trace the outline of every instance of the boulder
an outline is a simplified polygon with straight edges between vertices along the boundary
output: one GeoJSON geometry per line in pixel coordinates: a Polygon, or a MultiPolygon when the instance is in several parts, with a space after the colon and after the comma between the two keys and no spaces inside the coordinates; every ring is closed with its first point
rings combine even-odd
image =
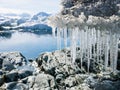
{"type": "Polygon", "coordinates": [[[11,70],[15,69],[14,65],[7,59],[5,59],[3,60],[2,69],[6,71],[11,71],[11,70]]]}
{"type": "Polygon", "coordinates": [[[18,72],[16,71],[11,71],[11,72],[6,74],[5,77],[5,82],[10,82],[17,81],[19,77],[18,76],[18,72]]]}
{"type": "Polygon", "coordinates": [[[4,82],[4,77],[0,77],[0,87],[4,82]]]}
{"type": "Polygon", "coordinates": [[[68,87],[73,87],[81,84],[82,82],[83,84],[83,81],[81,77],[81,75],[77,74],[76,75],[72,75],[65,79],[65,86],[68,87]]]}
{"type": "MultiPolygon", "coordinates": [[[[14,67],[19,66],[25,65],[27,62],[26,58],[20,53],[18,52],[2,52],[4,53],[0,53],[0,59],[1,57],[0,61],[4,60],[3,61],[3,63],[9,63],[13,65],[14,67]]],[[[1,61],[1,63],[2,63],[2,62],[1,61]]]]}
{"type": "Polygon", "coordinates": [[[18,74],[19,78],[22,79],[31,75],[32,75],[33,72],[32,71],[24,70],[20,70],[18,74]]]}
{"type": "Polygon", "coordinates": [[[112,81],[106,81],[108,80],[101,82],[96,85],[94,90],[115,90],[119,90],[115,88],[117,87],[114,86],[112,81]]]}
{"type": "Polygon", "coordinates": [[[93,90],[90,88],[89,87],[87,84],[82,84],[80,85],[68,88],[65,89],[67,90],[93,90]]]}
{"type": "Polygon", "coordinates": [[[50,53],[52,52],[48,52],[43,54],[38,57],[36,61],[37,61],[38,65],[38,67],[40,67],[42,71],[46,71],[44,72],[51,74],[53,76],[55,76],[62,73],[63,74],[66,76],[77,73],[81,72],[80,71],[79,67],[75,64],[71,64],[71,60],[68,54],[66,58],[66,56],[65,53],[69,53],[69,50],[63,50],[61,51],[57,51],[50,53]]]}
{"type": "Polygon", "coordinates": [[[31,82],[29,84],[31,88],[33,88],[37,90],[43,90],[41,89],[45,90],[43,89],[48,90],[45,88],[48,88],[52,90],[54,90],[55,86],[55,84],[54,77],[53,77],[50,75],[41,73],[41,74],[36,75],[38,76],[33,77],[33,76],[28,78],[28,82],[31,82]]]}
{"type": "Polygon", "coordinates": [[[9,90],[29,90],[27,85],[23,84],[24,83],[11,82],[10,83],[6,83],[6,89],[9,90]]]}

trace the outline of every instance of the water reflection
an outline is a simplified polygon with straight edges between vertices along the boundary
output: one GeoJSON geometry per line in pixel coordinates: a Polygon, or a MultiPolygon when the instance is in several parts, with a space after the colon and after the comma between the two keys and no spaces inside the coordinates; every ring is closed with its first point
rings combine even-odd
{"type": "Polygon", "coordinates": [[[0,38],[11,38],[12,34],[12,32],[7,32],[9,31],[5,32],[0,32],[0,38]]]}
{"type": "Polygon", "coordinates": [[[51,34],[52,33],[46,33],[42,34],[44,33],[41,34],[39,31],[39,33],[35,32],[21,32],[15,31],[13,34],[13,32],[1,34],[1,37],[7,37],[7,39],[3,38],[0,38],[0,52],[16,51],[21,51],[19,52],[23,53],[24,56],[28,58],[33,58],[37,57],[40,53],[47,52],[48,50],[48,52],[56,50],[57,46],[56,48],[56,38],[53,38],[51,34]]]}
{"type": "Polygon", "coordinates": [[[45,29],[41,30],[31,30],[29,29],[27,30],[23,29],[25,30],[20,30],[20,32],[26,32],[33,33],[37,35],[48,35],[46,34],[52,35],[52,30],[46,30],[48,29],[44,30],[45,29]]]}

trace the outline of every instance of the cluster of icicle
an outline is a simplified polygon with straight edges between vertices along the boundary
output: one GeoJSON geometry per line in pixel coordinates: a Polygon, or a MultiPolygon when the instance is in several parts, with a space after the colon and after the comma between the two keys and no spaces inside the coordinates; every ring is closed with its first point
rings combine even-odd
{"type": "Polygon", "coordinates": [[[82,12],[81,15],[80,14],[79,18],[75,18],[75,17],[71,15],[61,16],[56,16],[51,19],[49,24],[53,27],[53,33],[55,36],[55,32],[57,29],[57,44],[59,49],[61,49],[61,36],[64,36],[64,44],[66,48],[67,46],[67,41],[69,36],[70,38],[70,43],[72,63],[74,63],[76,59],[76,56],[79,56],[81,64],[81,69],[82,67],[82,62],[87,59],[88,73],[89,71],[90,64],[92,59],[93,60],[99,64],[102,64],[103,66],[103,70],[107,71],[108,67],[110,67],[113,72],[116,71],[117,66],[118,54],[118,44],[120,36],[120,18],[117,16],[112,16],[108,18],[105,19],[101,17],[90,16],[87,18],[82,12]],[[77,48],[78,46],[80,49],[79,54],[77,48]]]}

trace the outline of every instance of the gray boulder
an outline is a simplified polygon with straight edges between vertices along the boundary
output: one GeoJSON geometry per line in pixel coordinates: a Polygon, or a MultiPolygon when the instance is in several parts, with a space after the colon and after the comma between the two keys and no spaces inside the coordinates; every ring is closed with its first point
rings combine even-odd
{"type": "Polygon", "coordinates": [[[27,62],[26,58],[20,53],[18,52],[3,52],[5,53],[0,53],[0,59],[1,57],[0,62],[1,60],[0,64],[1,62],[2,64],[6,63],[12,64],[14,67],[25,65],[27,62]],[[2,59],[3,61],[3,63],[2,63],[2,59]]]}
{"type": "Polygon", "coordinates": [[[53,78],[51,75],[45,74],[38,74],[38,75],[34,77],[35,76],[30,76],[28,79],[29,87],[35,90],[50,90],[48,89],[53,90],[54,90],[55,86],[54,76],[53,78]]]}
{"type": "MultiPolygon", "coordinates": [[[[38,67],[42,68],[40,69],[46,72],[47,73],[52,74],[50,75],[55,76],[59,74],[64,74],[66,76],[77,73],[81,72],[80,71],[79,67],[75,64],[71,64],[71,58],[70,57],[65,55],[65,50],[61,50],[63,51],[56,51],[51,53],[50,51],[50,53],[48,52],[41,55],[37,58],[38,67]]],[[[66,53],[69,53],[68,49],[67,51],[66,49],[66,53]]]]}
{"type": "Polygon", "coordinates": [[[4,82],[4,77],[0,77],[0,87],[4,82]]]}
{"type": "Polygon", "coordinates": [[[8,83],[6,83],[6,89],[9,90],[29,90],[28,86],[22,83],[12,82],[8,83]]]}
{"type": "Polygon", "coordinates": [[[5,82],[11,82],[19,80],[18,79],[18,72],[16,71],[11,71],[11,72],[6,74],[5,77],[5,82]]]}
{"type": "Polygon", "coordinates": [[[100,83],[99,83],[96,85],[94,90],[115,90],[119,90],[115,88],[117,87],[114,86],[112,81],[104,81],[100,83]]]}
{"type": "Polygon", "coordinates": [[[20,70],[18,74],[18,77],[21,79],[25,78],[31,75],[32,75],[33,72],[32,71],[24,70],[20,70]]]}
{"type": "Polygon", "coordinates": [[[6,71],[11,71],[11,70],[15,69],[14,65],[7,59],[5,59],[3,60],[2,69],[6,71]]]}

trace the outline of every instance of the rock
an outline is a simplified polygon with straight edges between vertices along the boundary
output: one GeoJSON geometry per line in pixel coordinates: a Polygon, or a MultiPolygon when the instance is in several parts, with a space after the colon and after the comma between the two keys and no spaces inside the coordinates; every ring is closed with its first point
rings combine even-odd
{"type": "Polygon", "coordinates": [[[119,80],[115,82],[114,83],[114,87],[117,89],[115,90],[120,90],[120,80],[119,80]]]}
{"type": "Polygon", "coordinates": [[[51,90],[55,88],[55,84],[54,77],[50,76],[52,75],[44,74],[39,74],[35,77],[35,81],[33,87],[34,88],[38,88],[39,90],[43,89],[44,90],[44,88],[50,88],[51,90]]]}
{"type": "Polygon", "coordinates": [[[4,82],[4,77],[0,77],[0,87],[4,82]]]}
{"type": "Polygon", "coordinates": [[[0,53],[0,58],[4,60],[3,61],[7,63],[11,63],[12,65],[16,67],[17,66],[25,65],[27,61],[26,60],[26,59],[21,53],[17,52],[3,52],[5,53],[0,53]]]}
{"type": "Polygon", "coordinates": [[[29,88],[33,88],[33,86],[35,82],[35,76],[29,76],[28,79],[27,84],[28,82],[29,88]]]}
{"type": "Polygon", "coordinates": [[[10,82],[17,81],[19,77],[18,76],[18,72],[16,71],[11,71],[11,72],[6,74],[5,77],[5,82],[10,82]]]}
{"type": "Polygon", "coordinates": [[[56,83],[58,83],[59,84],[64,82],[63,79],[64,81],[65,77],[63,74],[59,74],[55,76],[57,77],[55,79],[56,83]]]}
{"type": "MultiPolygon", "coordinates": [[[[91,59],[90,62],[89,72],[92,73],[99,73],[100,71],[100,67],[101,67],[98,63],[91,59]]],[[[84,73],[88,71],[88,67],[87,69],[88,64],[87,60],[84,60],[82,63],[82,70],[80,70],[84,73]]],[[[78,57],[76,60],[76,62],[79,68],[81,68],[81,61],[78,57]]]]}
{"type": "Polygon", "coordinates": [[[117,64],[117,70],[120,70],[120,59],[118,59],[117,64]]]}
{"type": "Polygon", "coordinates": [[[19,78],[22,79],[31,75],[32,75],[33,72],[32,71],[24,70],[20,70],[18,74],[19,78]]]}
{"type": "Polygon", "coordinates": [[[84,84],[85,83],[91,87],[89,88],[94,88],[98,81],[99,80],[95,79],[91,74],[89,77],[84,80],[84,84]]]}
{"type": "Polygon", "coordinates": [[[4,58],[2,66],[3,70],[8,71],[10,71],[16,68],[14,66],[9,60],[5,59],[4,58]]]}
{"type": "Polygon", "coordinates": [[[96,85],[94,90],[119,90],[114,87],[116,86],[114,86],[112,81],[106,81],[108,80],[101,82],[96,85]]]}
{"type": "Polygon", "coordinates": [[[65,86],[68,87],[73,87],[78,85],[82,83],[83,81],[80,75],[78,74],[74,75],[72,77],[72,75],[65,79],[65,86]]]}
{"type": "Polygon", "coordinates": [[[6,89],[10,90],[14,88],[12,87],[16,87],[14,86],[18,83],[16,82],[9,82],[11,83],[6,83],[6,89]]]}
{"type": "Polygon", "coordinates": [[[20,79],[21,83],[27,84],[28,78],[27,76],[25,79],[24,77],[21,81],[20,79]]]}
{"type": "Polygon", "coordinates": [[[64,0],[62,3],[62,4],[65,8],[69,8],[73,6],[74,6],[74,4],[73,0],[64,0]]]}
{"type": "Polygon", "coordinates": [[[29,90],[27,85],[23,84],[24,83],[11,82],[6,84],[6,89],[9,90],[29,90]]]}
{"type": "MultiPolygon", "coordinates": [[[[37,58],[37,61],[38,65],[41,69],[41,70],[46,72],[52,75],[52,76],[56,76],[57,74],[61,74],[61,73],[65,75],[66,76],[72,74],[78,73],[79,71],[79,67],[76,66],[78,65],[72,64],[71,65],[71,61],[70,57],[66,57],[65,54],[65,50],[61,50],[63,51],[56,51],[52,53],[48,53],[48,52],[43,54],[37,58]],[[66,58],[68,59],[65,59],[66,58]]],[[[69,53],[68,49],[67,51],[66,49],[66,53],[69,53]]]]}
{"type": "Polygon", "coordinates": [[[60,65],[55,68],[55,73],[56,75],[61,74],[62,74],[66,77],[70,75],[72,75],[76,74],[80,72],[79,67],[76,66],[78,65],[73,65],[75,64],[71,65],[73,64],[69,65],[60,65]]]}
{"type": "Polygon", "coordinates": [[[82,11],[83,13],[84,11],[85,15],[89,16],[88,15],[98,16],[102,17],[115,15],[119,14],[120,16],[119,9],[120,11],[120,7],[119,5],[120,1],[118,0],[62,0],[63,9],[61,13],[61,14],[65,15],[66,14],[71,14],[76,17],[78,17],[82,11]],[[70,10],[69,11],[69,13],[62,13],[65,12],[66,9],[70,10]]]}
{"type": "Polygon", "coordinates": [[[120,70],[120,49],[118,52],[118,58],[117,65],[117,69],[120,70]]]}
{"type": "Polygon", "coordinates": [[[2,76],[3,75],[3,71],[1,69],[0,71],[0,76],[2,76]]]}
{"type": "Polygon", "coordinates": [[[90,89],[88,85],[86,84],[82,84],[80,85],[68,88],[65,89],[67,90],[93,90],[91,89],[90,89]]]}
{"type": "Polygon", "coordinates": [[[1,57],[0,60],[0,70],[2,67],[3,59],[1,57]]]}

